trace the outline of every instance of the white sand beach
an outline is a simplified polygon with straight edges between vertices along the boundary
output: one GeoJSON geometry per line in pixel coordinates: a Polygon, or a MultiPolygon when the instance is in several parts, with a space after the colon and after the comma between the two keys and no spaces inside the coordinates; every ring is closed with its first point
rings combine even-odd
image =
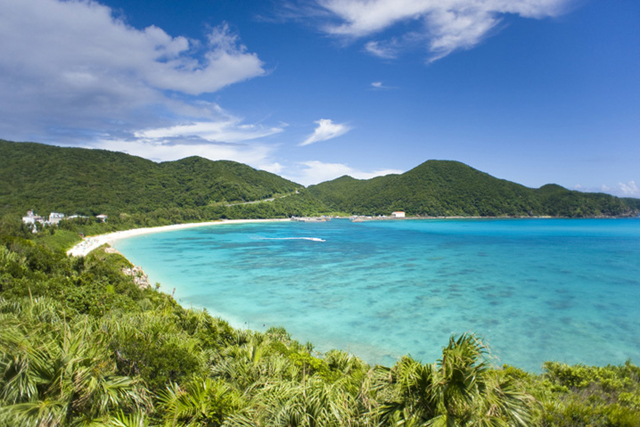
{"type": "Polygon", "coordinates": [[[228,224],[256,223],[263,222],[286,221],[290,221],[290,219],[273,219],[229,220],[223,220],[207,222],[178,224],[165,226],[142,228],[128,230],[115,232],[101,235],[85,237],[82,242],[79,243],[67,252],[67,255],[74,256],[85,256],[95,249],[105,244],[112,244],[119,240],[131,237],[154,233],[185,229],[190,228],[228,224]]]}

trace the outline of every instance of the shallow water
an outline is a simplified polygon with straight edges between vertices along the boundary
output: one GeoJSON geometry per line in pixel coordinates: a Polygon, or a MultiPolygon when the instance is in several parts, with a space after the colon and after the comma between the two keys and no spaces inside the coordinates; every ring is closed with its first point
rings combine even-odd
{"type": "Polygon", "coordinates": [[[119,241],[115,245],[128,259],[144,268],[152,281],[157,281],[184,306],[203,307],[236,325],[262,330],[272,326],[284,326],[298,341],[311,341],[320,352],[335,348],[345,349],[372,363],[392,364],[401,356],[408,353],[424,362],[436,361],[450,335],[471,331],[485,338],[498,362],[511,364],[532,371],[539,371],[544,360],[601,365],[622,363],[629,358],[640,362],[640,219],[555,220],[551,219],[499,220],[401,220],[352,223],[347,220],[333,220],[327,223],[278,222],[253,224],[230,224],[145,235],[119,241]]]}

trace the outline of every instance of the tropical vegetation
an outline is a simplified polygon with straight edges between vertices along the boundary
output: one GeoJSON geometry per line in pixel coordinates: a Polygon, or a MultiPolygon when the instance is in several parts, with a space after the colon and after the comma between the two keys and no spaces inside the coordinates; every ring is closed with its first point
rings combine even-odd
{"type": "Polygon", "coordinates": [[[309,187],[308,191],[319,199],[331,210],[342,211],[360,215],[388,215],[393,211],[403,211],[412,216],[482,216],[526,217],[535,216],[573,217],[627,216],[639,214],[638,205],[631,199],[622,199],[606,194],[571,191],[557,185],[546,185],[538,189],[532,189],[509,181],[498,179],[459,162],[430,160],[401,175],[391,175],[365,180],[358,180],[347,176],[309,187]]]}
{"type": "Polygon", "coordinates": [[[570,191],[557,185],[549,185],[534,189],[496,178],[458,162],[448,161],[428,161],[403,174],[359,180],[346,176],[307,188],[273,174],[231,161],[212,161],[198,157],[190,157],[176,161],[159,163],[122,153],[78,148],[57,147],[33,143],[17,143],[0,140],[0,216],[9,215],[15,219],[32,209],[43,216],[55,212],[93,217],[99,214],[107,214],[112,229],[215,220],[223,218],[281,218],[327,214],[356,215],[389,215],[394,211],[404,211],[411,216],[543,216],[566,217],[630,216],[640,214],[640,200],[618,198],[605,194],[570,191]]]}
{"type": "Polygon", "coordinates": [[[110,216],[154,213],[170,220],[171,210],[185,211],[184,216],[208,214],[212,215],[224,213],[224,207],[230,204],[269,199],[292,194],[304,187],[276,175],[232,161],[211,161],[198,157],[191,157],[172,162],[159,163],[123,153],[79,148],[59,147],[33,143],[16,143],[0,140],[0,213],[23,213],[32,208],[39,213],[60,212],[70,214],[91,215],[106,214],[110,216]]]}
{"type": "Polygon", "coordinates": [[[67,257],[55,239],[69,230],[53,227],[46,238],[31,233],[17,222],[0,222],[0,426],[173,426],[591,426],[640,426],[640,368],[629,362],[621,366],[594,367],[547,362],[540,374],[528,373],[511,366],[495,367],[484,343],[471,333],[451,338],[438,361],[425,363],[406,356],[390,367],[372,366],[344,351],[315,352],[311,343],[298,343],[283,328],[272,328],[264,333],[233,329],[226,322],[200,310],[184,309],[170,296],[151,288],[141,289],[122,271],[131,264],[120,255],[101,248],[82,258],[67,257]]]}
{"type": "Polygon", "coordinates": [[[283,328],[272,328],[264,333],[237,329],[201,310],[185,309],[156,288],[140,288],[126,272],[132,266],[125,258],[102,247],[81,258],[68,257],[65,252],[83,236],[137,227],[231,218],[268,218],[324,214],[384,214],[403,209],[410,215],[439,216],[463,215],[494,216],[615,216],[636,214],[640,208],[640,201],[597,194],[574,193],[553,184],[536,190],[494,178],[458,162],[428,162],[404,174],[361,181],[346,177],[307,188],[274,175],[232,162],[214,162],[194,157],[174,162],[157,163],[120,153],[0,141],[0,360],[0,427],[97,426],[141,427],[148,426],[559,426],[639,426],[640,418],[640,369],[630,361],[621,366],[595,367],[546,362],[540,374],[494,364],[485,345],[473,333],[451,338],[438,361],[423,362],[405,355],[392,366],[372,366],[344,351],[315,352],[312,344],[297,342],[283,328]],[[19,219],[29,208],[45,215],[52,211],[85,216],[41,228],[37,234],[19,219]],[[107,223],[96,219],[95,214],[108,214],[107,223]]]}

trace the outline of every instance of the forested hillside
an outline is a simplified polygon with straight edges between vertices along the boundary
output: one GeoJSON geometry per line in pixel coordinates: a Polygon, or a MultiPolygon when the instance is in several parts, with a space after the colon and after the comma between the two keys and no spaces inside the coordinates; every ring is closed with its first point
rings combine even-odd
{"type": "Polygon", "coordinates": [[[430,160],[401,175],[391,175],[365,180],[357,180],[347,176],[309,187],[309,192],[317,197],[331,209],[355,214],[378,215],[387,215],[396,210],[406,211],[407,215],[436,216],[562,216],[569,217],[630,215],[636,213],[638,205],[606,194],[584,193],[568,190],[556,185],[548,185],[536,190],[511,182],[495,178],[459,162],[430,160]]]}
{"type": "Polygon", "coordinates": [[[212,161],[197,157],[191,157],[172,162],[157,163],[138,157],[116,152],[75,148],[65,148],[33,143],[17,143],[0,140],[0,213],[24,213],[28,208],[45,215],[52,211],[70,214],[74,213],[90,215],[103,214],[154,212],[159,209],[175,208],[192,209],[219,203],[253,201],[294,193],[302,186],[270,173],[231,161],[212,161]]]}
{"type": "Polygon", "coordinates": [[[0,215],[10,214],[16,217],[31,209],[44,216],[52,212],[89,215],[106,214],[122,227],[141,225],[160,225],[179,222],[211,220],[222,218],[267,218],[329,214],[387,215],[396,210],[402,210],[413,216],[541,216],[584,217],[637,215],[640,210],[640,200],[618,198],[604,194],[570,191],[554,184],[534,189],[496,178],[458,162],[430,160],[403,174],[359,180],[346,176],[306,188],[273,174],[231,161],[212,161],[197,157],[191,157],[172,162],[159,163],[122,153],[76,148],[64,148],[32,143],[14,143],[0,140],[0,215]],[[273,198],[274,202],[249,204],[242,203],[273,198]]]}

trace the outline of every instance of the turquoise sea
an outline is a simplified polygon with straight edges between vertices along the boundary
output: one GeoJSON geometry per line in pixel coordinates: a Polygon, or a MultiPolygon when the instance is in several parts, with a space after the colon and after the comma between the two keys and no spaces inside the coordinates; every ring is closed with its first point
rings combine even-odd
{"type": "Polygon", "coordinates": [[[116,242],[115,247],[162,285],[161,290],[172,293],[183,306],[204,308],[234,324],[262,331],[271,326],[284,326],[299,342],[311,341],[319,352],[337,348],[351,352],[371,363],[392,364],[405,353],[425,362],[435,362],[451,335],[472,331],[485,339],[497,361],[538,372],[544,360],[601,365],[622,363],[629,358],[640,364],[640,219],[542,219],[396,220],[355,223],[337,219],[324,223],[273,222],[250,224],[225,224],[134,237],[116,242]]]}

